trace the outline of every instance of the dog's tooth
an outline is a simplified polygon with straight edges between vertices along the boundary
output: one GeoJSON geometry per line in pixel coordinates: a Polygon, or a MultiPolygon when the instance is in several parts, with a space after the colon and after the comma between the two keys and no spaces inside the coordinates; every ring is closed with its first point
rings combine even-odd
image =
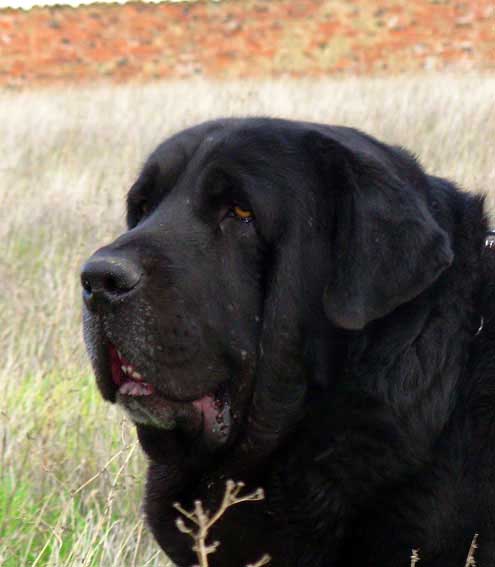
{"type": "Polygon", "coordinates": [[[125,373],[127,372],[126,368],[127,368],[126,366],[122,365],[121,366],[121,370],[125,373]]]}
{"type": "Polygon", "coordinates": [[[130,382],[126,382],[121,386],[119,390],[121,394],[129,395],[132,384],[130,382]]]}
{"type": "Polygon", "coordinates": [[[141,374],[136,371],[133,371],[131,375],[133,379],[138,380],[142,380],[142,378],[141,374]]]}

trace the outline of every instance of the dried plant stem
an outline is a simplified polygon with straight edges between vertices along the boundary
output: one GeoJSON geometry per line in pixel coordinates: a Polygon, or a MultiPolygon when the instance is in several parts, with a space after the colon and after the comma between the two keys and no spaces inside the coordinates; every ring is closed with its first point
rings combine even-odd
{"type": "MultiPolygon", "coordinates": [[[[263,500],[264,496],[263,490],[259,488],[253,492],[239,497],[240,492],[245,485],[241,482],[235,482],[228,479],[222,501],[217,511],[210,517],[209,512],[204,510],[202,502],[198,500],[194,502],[194,511],[186,511],[178,502],[173,505],[181,514],[184,517],[192,523],[194,527],[187,527],[183,519],[179,517],[176,521],[177,528],[182,532],[190,536],[194,542],[192,549],[196,553],[200,567],[208,567],[208,555],[214,553],[220,544],[217,540],[211,544],[206,544],[206,539],[211,528],[220,518],[229,507],[243,502],[263,500]]],[[[260,567],[267,564],[271,558],[265,554],[259,561],[250,567],[260,567]]]]}
{"type": "MultiPolygon", "coordinates": [[[[473,538],[470,547],[467,558],[466,557],[465,567],[476,567],[475,554],[476,550],[478,546],[477,544],[478,534],[476,533],[473,538]]],[[[421,560],[419,556],[419,551],[420,550],[416,549],[412,551],[410,567],[415,567],[416,563],[421,560]]]]}
{"type": "Polygon", "coordinates": [[[268,564],[271,559],[271,558],[268,554],[264,554],[256,563],[252,564],[249,564],[245,567],[261,567],[267,564],[268,564]]]}
{"type": "Polygon", "coordinates": [[[465,567],[476,567],[476,563],[474,555],[477,548],[477,542],[478,534],[476,533],[473,538],[470,547],[468,555],[466,560],[465,567]]]}

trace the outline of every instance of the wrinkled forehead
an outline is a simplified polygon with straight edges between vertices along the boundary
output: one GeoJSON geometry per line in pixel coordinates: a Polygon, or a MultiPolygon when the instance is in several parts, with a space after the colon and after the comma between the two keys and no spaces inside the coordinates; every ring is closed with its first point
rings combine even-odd
{"type": "Polygon", "coordinates": [[[177,181],[197,153],[201,145],[205,143],[208,145],[212,143],[206,140],[213,140],[213,129],[201,128],[184,131],[168,139],[157,147],[148,158],[144,166],[141,176],[142,181],[153,182],[162,185],[177,181]]]}
{"type": "Polygon", "coordinates": [[[171,137],[157,147],[148,159],[145,168],[158,165],[160,174],[166,174],[170,170],[182,170],[190,165],[202,167],[213,161],[235,163],[239,168],[252,166],[260,168],[264,165],[274,168],[277,164],[270,160],[277,159],[278,163],[285,157],[293,157],[297,149],[301,131],[298,124],[280,120],[248,118],[249,119],[225,119],[208,122],[181,132],[171,137]]]}
{"type": "Polygon", "coordinates": [[[280,159],[279,153],[280,141],[265,127],[232,119],[203,124],[176,134],[159,145],[148,158],[136,183],[131,189],[130,195],[141,190],[154,191],[161,189],[169,190],[186,176],[189,182],[195,182],[199,176],[209,169],[217,169],[233,175],[240,175],[245,172],[265,176],[276,175],[276,166],[280,159]]]}
{"type": "Polygon", "coordinates": [[[231,182],[230,189],[240,197],[239,202],[253,206],[258,220],[265,226],[272,226],[275,230],[296,202],[299,216],[303,215],[311,200],[308,189],[308,177],[304,165],[305,158],[298,127],[291,123],[284,123],[266,119],[228,119],[199,125],[173,136],[158,146],[148,159],[138,180],[129,193],[128,201],[130,205],[141,198],[143,194],[152,195],[155,202],[161,201],[167,195],[167,204],[192,197],[194,203],[202,203],[202,197],[211,197],[221,175],[231,182]]]}

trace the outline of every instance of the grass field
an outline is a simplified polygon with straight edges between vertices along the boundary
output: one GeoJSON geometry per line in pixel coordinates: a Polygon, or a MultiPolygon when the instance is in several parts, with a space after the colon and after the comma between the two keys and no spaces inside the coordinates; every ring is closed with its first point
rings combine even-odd
{"type": "Polygon", "coordinates": [[[434,75],[420,78],[222,83],[199,82],[169,83],[146,86],[120,86],[13,93],[0,91],[0,137],[3,146],[0,167],[0,395],[0,565],[8,567],[41,566],[61,567],[164,566],[168,563],[144,528],[139,508],[146,464],[136,443],[133,428],[116,409],[100,401],[85,357],[80,328],[79,266],[96,247],[114,237],[124,226],[123,197],[148,151],[168,133],[213,116],[258,114],[308,119],[357,126],[389,142],[401,144],[414,151],[431,172],[450,177],[470,190],[487,192],[491,209],[495,202],[490,193],[495,185],[495,158],[493,148],[495,136],[495,78],[474,75],[461,78],[434,75]]]}

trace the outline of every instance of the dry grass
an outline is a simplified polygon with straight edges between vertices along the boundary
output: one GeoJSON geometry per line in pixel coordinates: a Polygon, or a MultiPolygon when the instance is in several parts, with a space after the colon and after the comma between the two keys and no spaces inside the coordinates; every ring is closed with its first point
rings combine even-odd
{"type": "Polygon", "coordinates": [[[118,411],[99,400],[83,351],[80,328],[78,269],[86,255],[123,229],[123,197],[147,152],[167,133],[217,115],[278,115],[358,126],[390,142],[403,144],[416,152],[430,171],[453,178],[470,189],[490,191],[495,184],[495,165],[492,142],[495,137],[495,78],[433,76],[402,79],[245,83],[172,83],[150,86],[104,87],[16,93],[0,92],[0,137],[2,144],[0,167],[0,358],[0,564],[10,567],[155,566],[168,564],[143,527],[140,515],[140,500],[145,463],[135,443],[134,431],[118,411]]]}

